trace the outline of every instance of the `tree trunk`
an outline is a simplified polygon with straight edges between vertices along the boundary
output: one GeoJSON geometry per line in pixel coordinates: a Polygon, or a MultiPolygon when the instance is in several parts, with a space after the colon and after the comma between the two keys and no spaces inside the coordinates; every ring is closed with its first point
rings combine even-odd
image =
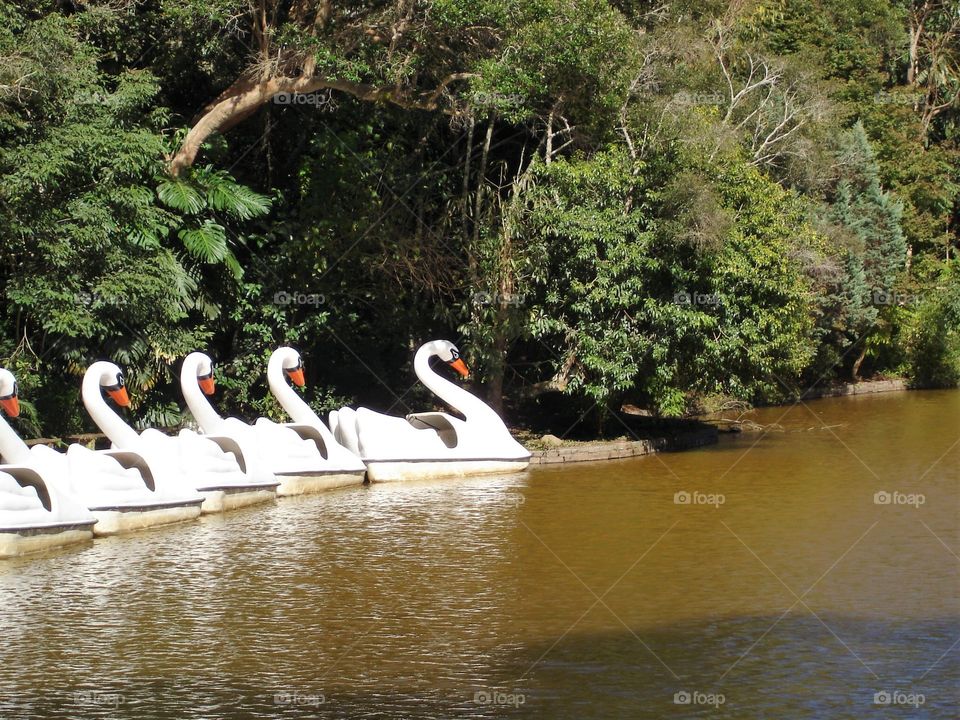
{"type": "Polygon", "coordinates": [[[553,123],[555,112],[554,108],[552,108],[548,116],[546,130],[545,164],[549,165],[552,161],[553,149],[553,123]]]}
{"type": "Polygon", "coordinates": [[[919,43],[921,32],[921,27],[911,24],[909,31],[909,56],[906,83],[909,87],[915,85],[919,61],[919,43]]]}
{"type": "Polygon", "coordinates": [[[867,352],[866,344],[865,343],[858,356],[854,361],[851,372],[851,380],[855,383],[860,381],[859,373],[867,352]]]}
{"type": "Polygon", "coordinates": [[[923,4],[919,7],[914,6],[910,11],[909,26],[909,48],[907,78],[907,86],[914,86],[919,69],[919,49],[926,22],[930,15],[932,9],[930,0],[924,0],[923,4]]]}
{"type": "Polygon", "coordinates": [[[488,125],[484,140],[478,172],[477,186],[475,198],[475,202],[473,222],[473,244],[475,248],[479,240],[480,229],[481,223],[482,203],[485,187],[485,183],[488,159],[493,135],[495,116],[488,117],[488,125]]]}
{"type": "MultiPolygon", "coordinates": [[[[488,392],[489,403],[498,414],[502,414],[503,406],[503,389],[510,324],[510,305],[515,301],[513,276],[511,264],[513,250],[511,236],[512,229],[507,225],[501,235],[498,294],[495,299],[496,309],[492,352],[493,366],[490,370],[490,378],[488,392]]],[[[515,186],[514,193],[521,192],[515,186]]],[[[517,201],[515,196],[510,202],[517,201]]]]}
{"type": "Polygon", "coordinates": [[[502,416],[503,410],[503,390],[505,369],[506,335],[503,331],[495,331],[495,336],[491,354],[492,360],[491,366],[488,370],[487,393],[487,400],[492,409],[502,416]]]}
{"type": "MultiPolygon", "coordinates": [[[[462,187],[462,206],[461,210],[462,218],[463,240],[465,247],[469,247],[470,233],[470,197],[469,193],[472,155],[474,142],[475,118],[471,111],[468,125],[466,143],[467,149],[464,164],[464,173],[462,187]]],[[[475,255],[470,251],[469,258],[472,270],[475,265],[475,255]]],[[[475,280],[475,271],[471,276],[471,280],[475,280]]]]}

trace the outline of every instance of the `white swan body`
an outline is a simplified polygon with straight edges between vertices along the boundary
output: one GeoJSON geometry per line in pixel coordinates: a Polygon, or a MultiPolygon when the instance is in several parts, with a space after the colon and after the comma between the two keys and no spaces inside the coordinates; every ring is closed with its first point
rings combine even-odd
{"type": "MultiPolygon", "coordinates": [[[[17,463],[0,465],[0,558],[11,557],[54,548],[91,539],[97,518],[87,509],[79,499],[62,490],[47,474],[35,468],[17,463]]],[[[15,379],[9,371],[0,368],[0,401],[5,412],[14,417],[19,413],[15,379]]],[[[4,418],[0,416],[0,446],[21,447],[28,457],[30,452],[4,418]]]]}
{"type": "Polygon", "coordinates": [[[404,418],[386,415],[361,407],[355,411],[345,408],[331,414],[331,424],[338,440],[348,448],[356,448],[365,463],[370,481],[383,481],[510,472],[526,469],[531,454],[512,437],[500,417],[481,400],[434,372],[429,365],[429,358],[436,356],[445,361],[464,376],[468,373],[455,346],[446,341],[433,341],[422,346],[415,355],[414,368],[419,379],[440,398],[464,416],[463,420],[445,413],[433,412],[411,414],[404,418]]]}
{"type": "MultiPolygon", "coordinates": [[[[284,479],[279,492],[284,493],[285,486],[289,484],[294,488],[300,488],[305,492],[359,484],[365,479],[366,466],[357,455],[336,441],[335,437],[314,411],[288,383],[287,379],[299,386],[304,386],[304,381],[301,356],[291,347],[280,347],[272,353],[267,368],[268,383],[272,393],[293,421],[292,424],[275,426],[281,428],[291,428],[299,434],[298,428],[309,427],[318,435],[324,449],[316,475],[304,477],[296,481],[284,479]]],[[[262,418],[257,421],[257,426],[270,422],[262,418]]]]}
{"type": "Polygon", "coordinates": [[[196,379],[202,377],[212,384],[213,362],[204,353],[192,353],[185,359],[181,375],[181,387],[189,409],[205,434],[213,434],[230,438],[240,446],[249,460],[264,472],[269,472],[281,483],[277,493],[284,495],[300,494],[347,484],[360,484],[362,475],[329,465],[330,451],[322,433],[314,426],[299,424],[279,424],[262,417],[252,426],[236,418],[222,418],[213,408],[203,393],[214,388],[201,388],[196,379]]]}
{"type": "MultiPolygon", "coordinates": [[[[158,495],[171,498],[186,499],[199,506],[198,512],[211,513],[271,500],[275,497],[276,482],[270,477],[255,477],[245,472],[240,448],[227,439],[204,438],[189,430],[184,430],[177,436],[170,436],[152,428],[137,434],[105,401],[100,390],[113,382],[122,386],[122,374],[117,366],[108,362],[98,362],[90,366],[84,376],[82,395],[86,409],[97,425],[110,438],[115,456],[129,453],[141,457],[150,471],[158,495]]],[[[119,402],[126,402],[125,389],[119,402]]]]}

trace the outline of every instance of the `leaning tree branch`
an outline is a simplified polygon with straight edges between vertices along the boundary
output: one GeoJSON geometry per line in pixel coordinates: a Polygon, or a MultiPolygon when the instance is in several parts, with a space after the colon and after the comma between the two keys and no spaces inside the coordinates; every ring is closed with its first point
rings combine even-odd
{"type": "MultiPolygon", "coordinates": [[[[473,73],[452,73],[442,80],[433,91],[413,93],[400,85],[378,86],[341,79],[314,76],[305,74],[297,77],[280,76],[257,80],[248,77],[238,80],[205,109],[189,131],[177,151],[168,158],[168,170],[174,177],[193,164],[204,142],[214,133],[223,132],[245,119],[280,93],[303,94],[325,89],[339,90],[364,101],[389,103],[410,110],[437,111],[440,107],[440,100],[451,83],[473,77],[473,73]]],[[[444,110],[450,114],[454,110],[444,110]]]]}

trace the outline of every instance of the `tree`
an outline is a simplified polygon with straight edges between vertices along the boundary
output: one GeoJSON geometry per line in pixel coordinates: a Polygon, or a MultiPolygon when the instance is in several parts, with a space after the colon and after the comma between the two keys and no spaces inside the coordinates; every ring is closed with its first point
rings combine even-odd
{"type": "MultiPolygon", "coordinates": [[[[51,399],[76,382],[73,378],[92,359],[109,356],[132,369],[133,386],[148,390],[166,375],[174,359],[206,342],[210,332],[203,324],[219,311],[214,290],[225,264],[240,271],[226,240],[232,222],[265,214],[269,206],[265,198],[237,185],[223,172],[205,171],[176,183],[166,180],[162,160],[167,144],[160,128],[168,112],[152,104],[158,92],[157,79],[148,72],[128,70],[112,77],[100,71],[98,50],[84,40],[81,21],[55,13],[32,17],[4,4],[0,9],[5,20],[0,35],[0,53],[5,59],[0,103],[0,266],[5,288],[3,356],[20,355],[24,366],[47,368],[51,399]]],[[[73,410],[48,413],[55,427],[75,414],[73,410]]]]}
{"type": "Polygon", "coordinates": [[[851,378],[858,380],[860,368],[870,346],[868,338],[880,316],[879,309],[896,302],[899,275],[906,269],[907,250],[906,242],[901,226],[902,204],[881,188],[878,165],[862,124],[858,123],[843,136],[837,154],[839,173],[829,214],[831,221],[848,230],[853,241],[846,251],[844,274],[840,283],[840,292],[844,299],[845,324],[848,340],[861,348],[851,367],[851,378]]]}
{"type": "Polygon", "coordinates": [[[914,104],[920,115],[921,139],[926,141],[936,118],[951,109],[956,113],[960,110],[960,8],[949,0],[911,0],[906,3],[909,38],[908,53],[906,63],[906,86],[921,90],[922,100],[914,104]]]}
{"type": "Polygon", "coordinates": [[[751,153],[753,163],[762,166],[783,165],[786,156],[797,153],[797,143],[807,125],[818,122],[824,111],[824,103],[817,96],[816,78],[806,77],[781,59],[765,56],[761,49],[749,46],[742,36],[750,36],[757,22],[766,20],[763,6],[751,7],[749,3],[733,2],[724,16],[714,21],[710,39],[710,46],[719,71],[724,101],[720,110],[721,124],[743,138],[751,153]],[[755,14],[747,14],[750,8],[755,14]]]}
{"type": "Polygon", "coordinates": [[[909,360],[913,376],[920,386],[937,387],[955,387],[960,381],[960,275],[956,261],[943,266],[942,272],[935,277],[932,289],[924,298],[911,322],[907,336],[907,345],[909,349],[909,360]]]}
{"type": "Polygon", "coordinates": [[[553,377],[542,388],[580,395],[606,409],[614,399],[633,394],[665,415],[683,414],[689,391],[718,392],[750,400],[774,392],[804,369],[813,351],[812,314],[803,268],[793,260],[791,250],[813,240],[799,203],[742,159],[726,157],[712,165],[673,153],[672,160],[639,161],[639,171],[624,148],[609,148],[591,158],[564,159],[542,169],[531,205],[528,230],[547,250],[547,265],[530,319],[532,332],[552,348],[553,377]],[[709,186],[714,197],[705,199],[681,191],[692,184],[709,186]],[[676,187],[663,193],[661,183],[672,176],[682,178],[676,187]]]}

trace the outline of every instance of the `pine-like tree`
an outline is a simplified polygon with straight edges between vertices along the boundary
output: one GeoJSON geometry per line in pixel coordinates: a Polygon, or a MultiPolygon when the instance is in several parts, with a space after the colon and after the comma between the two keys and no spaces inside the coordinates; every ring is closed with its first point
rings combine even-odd
{"type": "Polygon", "coordinates": [[[878,164],[862,125],[858,122],[840,140],[837,156],[840,171],[833,195],[829,218],[834,224],[844,229],[852,241],[846,249],[840,294],[843,298],[843,325],[848,338],[860,347],[851,369],[852,378],[856,380],[870,344],[869,339],[882,321],[882,309],[896,302],[898,277],[905,267],[907,254],[907,243],[901,226],[902,204],[881,187],[878,164]]]}

